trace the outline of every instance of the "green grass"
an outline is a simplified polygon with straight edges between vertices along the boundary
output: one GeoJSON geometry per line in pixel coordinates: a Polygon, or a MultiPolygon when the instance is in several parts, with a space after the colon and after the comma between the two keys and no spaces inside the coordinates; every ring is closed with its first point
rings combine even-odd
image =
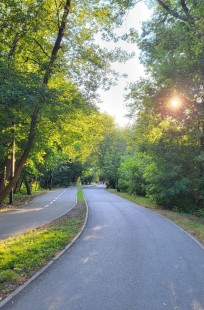
{"type": "Polygon", "coordinates": [[[204,218],[202,218],[193,214],[189,214],[178,212],[168,210],[160,206],[153,202],[148,198],[140,196],[133,195],[116,191],[111,189],[112,190],[107,190],[118,195],[135,203],[147,208],[164,216],[169,219],[176,224],[189,233],[202,243],[204,246],[204,218]]]}
{"type": "Polygon", "coordinates": [[[82,189],[78,189],[77,194],[77,200],[80,201],[84,201],[83,190],[82,189]]]}
{"type": "Polygon", "coordinates": [[[116,194],[135,203],[151,209],[153,210],[156,209],[157,205],[148,198],[141,196],[129,195],[131,194],[120,192],[115,191],[117,190],[112,189],[108,189],[108,191],[116,194]]]}
{"type": "MultiPolygon", "coordinates": [[[[9,238],[0,242],[0,298],[4,297],[15,288],[21,284],[30,277],[37,271],[44,266],[62,250],[66,246],[67,246],[80,230],[84,222],[86,211],[86,207],[81,199],[74,208],[64,216],[40,228],[33,230],[21,235],[9,238]]],[[[78,194],[80,198],[84,196],[80,189],[78,194]]]]}

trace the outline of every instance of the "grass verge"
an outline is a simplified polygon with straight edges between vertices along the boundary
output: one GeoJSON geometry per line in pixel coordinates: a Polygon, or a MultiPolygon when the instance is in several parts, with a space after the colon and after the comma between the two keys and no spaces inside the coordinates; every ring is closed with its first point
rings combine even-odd
{"type": "Polygon", "coordinates": [[[84,200],[83,191],[80,187],[77,192],[77,201],[79,202],[83,202],[84,200]]]}
{"type": "Polygon", "coordinates": [[[77,235],[84,223],[86,215],[86,206],[83,197],[82,190],[78,190],[77,197],[78,197],[76,206],[73,209],[63,216],[41,227],[18,236],[11,237],[0,242],[0,301],[4,298],[38,271],[44,266],[72,241],[73,238],[77,235]]]}
{"type": "Polygon", "coordinates": [[[194,215],[183,213],[171,211],[163,208],[157,205],[149,199],[144,197],[132,195],[126,193],[118,192],[115,190],[110,189],[108,191],[116,194],[135,203],[147,208],[164,216],[169,219],[176,224],[196,238],[200,243],[204,245],[204,219],[194,215]]]}

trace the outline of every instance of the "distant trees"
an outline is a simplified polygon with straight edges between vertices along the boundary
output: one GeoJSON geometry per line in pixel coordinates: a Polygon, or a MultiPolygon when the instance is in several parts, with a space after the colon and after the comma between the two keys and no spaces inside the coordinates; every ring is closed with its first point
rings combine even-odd
{"type": "Polygon", "coordinates": [[[111,187],[109,188],[119,189],[118,185],[119,175],[119,169],[121,161],[121,157],[125,155],[126,149],[126,142],[123,135],[122,131],[121,131],[117,129],[117,131],[113,131],[111,132],[107,131],[107,134],[102,142],[100,143],[99,148],[99,160],[98,164],[100,168],[100,173],[103,180],[106,181],[107,188],[111,187]]]}

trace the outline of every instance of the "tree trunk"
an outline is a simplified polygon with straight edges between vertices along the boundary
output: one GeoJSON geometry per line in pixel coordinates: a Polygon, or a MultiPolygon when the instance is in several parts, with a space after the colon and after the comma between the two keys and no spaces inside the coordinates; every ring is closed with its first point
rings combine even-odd
{"type": "Polygon", "coordinates": [[[0,193],[4,190],[6,182],[6,180],[8,180],[10,172],[11,166],[11,159],[10,159],[7,157],[6,157],[4,162],[3,165],[4,168],[0,176],[0,193]]]}
{"type": "Polygon", "coordinates": [[[13,56],[17,47],[17,44],[19,40],[19,34],[17,33],[15,33],[13,41],[13,43],[8,54],[8,58],[14,57],[13,56]]]}
{"type": "Polygon", "coordinates": [[[17,182],[14,190],[14,194],[18,192],[20,192],[23,182],[23,179],[24,178],[20,177],[17,182]]]}
{"type": "Polygon", "coordinates": [[[27,176],[25,176],[24,181],[25,187],[26,185],[27,195],[31,195],[31,187],[28,181],[27,176]]]}
{"type": "Polygon", "coordinates": [[[51,189],[53,177],[53,175],[51,171],[50,171],[48,176],[47,183],[47,187],[50,191],[51,189]]]}
{"type": "Polygon", "coordinates": [[[35,138],[37,121],[38,117],[38,112],[40,112],[36,110],[33,114],[31,120],[31,122],[29,134],[27,144],[22,155],[20,160],[17,166],[16,167],[14,175],[9,183],[4,189],[0,195],[0,204],[2,203],[7,196],[15,186],[22,171],[25,163],[27,159],[33,144],[35,138]]]}

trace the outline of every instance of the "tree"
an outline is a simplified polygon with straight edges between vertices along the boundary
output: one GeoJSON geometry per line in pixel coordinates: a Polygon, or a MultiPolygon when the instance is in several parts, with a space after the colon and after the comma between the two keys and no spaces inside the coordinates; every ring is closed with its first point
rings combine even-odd
{"type": "Polygon", "coordinates": [[[149,21],[144,24],[142,34],[139,40],[139,44],[142,51],[141,59],[145,65],[155,78],[162,83],[169,83],[173,89],[176,89],[181,92],[185,92],[192,100],[195,100],[194,95],[200,93],[200,87],[203,83],[203,65],[204,61],[203,50],[203,25],[202,21],[204,4],[196,1],[179,1],[181,0],[168,1],[156,0],[152,6],[154,10],[154,17],[149,21]]]}
{"type": "MultiPolygon", "coordinates": [[[[133,86],[129,95],[132,101],[130,108],[137,112],[137,119],[131,132],[130,141],[130,146],[134,151],[129,172],[130,178],[128,184],[127,190],[130,190],[132,176],[136,170],[135,188],[142,188],[146,194],[158,203],[164,205],[169,208],[177,207],[186,210],[194,208],[199,208],[203,206],[203,191],[202,189],[203,179],[200,175],[200,164],[202,160],[200,156],[199,133],[195,127],[195,121],[187,117],[189,109],[185,107],[171,113],[166,100],[167,96],[166,87],[152,83],[143,81],[133,86]]],[[[121,167],[123,173],[125,163],[121,167]]]]}
{"type": "Polygon", "coordinates": [[[128,192],[132,194],[145,196],[146,194],[146,181],[144,177],[145,167],[147,163],[146,156],[142,153],[136,152],[135,154],[133,153],[128,154],[123,157],[122,158],[119,168],[119,179],[118,184],[119,190],[126,192],[128,192]]]}
{"type": "MultiPolygon", "coordinates": [[[[39,103],[33,109],[30,119],[30,128],[28,137],[27,142],[17,166],[15,172],[7,186],[2,190],[0,197],[0,201],[1,203],[15,185],[19,177],[24,165],[25,164],[35,139],[36,132],[36,128],[40,111],[39,103]]],[[[46,86],[48,82],[54,62],[55,62],[58,52],[60,48],[63,35],[65,28],[67,18],[70,8],[70,1],[66,1],[59,27],[58,33],[51,52],[50,60],[45,70],[43,81],[43,84],[46,86]]],[[[15,34],[12,47],[8,53],[9,59],[13,57],[16,51],[19,35],[18,33],[19,29],[17,27],[17,31],[15,34]]],[[[13,11],[11,8],[3,4],[3,8],[9,12],[12,16],[13,11]]],[[[21,17],[22,17],[25,10],[30,9],[30,7],[22,6],[21,9],[22,14],[21,17]]],[[[22,31],[22,36],[28,32],[22,31]]]]}
{"type": "Polygon", "coordinates": [[[118,188],[119,170],[120,162],[125,153],[126,149],[126,143],[123,132],[122,130],[116,127],[111,118],[107,119],[109,124],[105,128],[103,135],[103,140],[99,143],[98,152],[98,165],[100,173],[100,179],[106,182],[107,186],[113,188],[118,188]]]}
{"type": "Polygon", "coordinates": [[[202,14],[204,5],[195,1],[168,1],[158,0],[153,2],[147,1],[154,11],[152,19],[144,23],[141,35],[138,39],[138,43],[141,49],[141,59],[150,76],[149,80],[142,80],[131,85],[128,96],[130,112],[135,120],[131,135],[131,145],[134,151],[130,161],[131,175],[141,155],[143,159],[139,164],[142,180],[137,180],[139,184],[144,185],[146,194],[158,202],[170,208],[176,207],[184,209],[203,207],[203,125],[203,51],[202,14]],[[180,107],[173,109],[171,103],[173,98],[181,101],[180,107]]]}

